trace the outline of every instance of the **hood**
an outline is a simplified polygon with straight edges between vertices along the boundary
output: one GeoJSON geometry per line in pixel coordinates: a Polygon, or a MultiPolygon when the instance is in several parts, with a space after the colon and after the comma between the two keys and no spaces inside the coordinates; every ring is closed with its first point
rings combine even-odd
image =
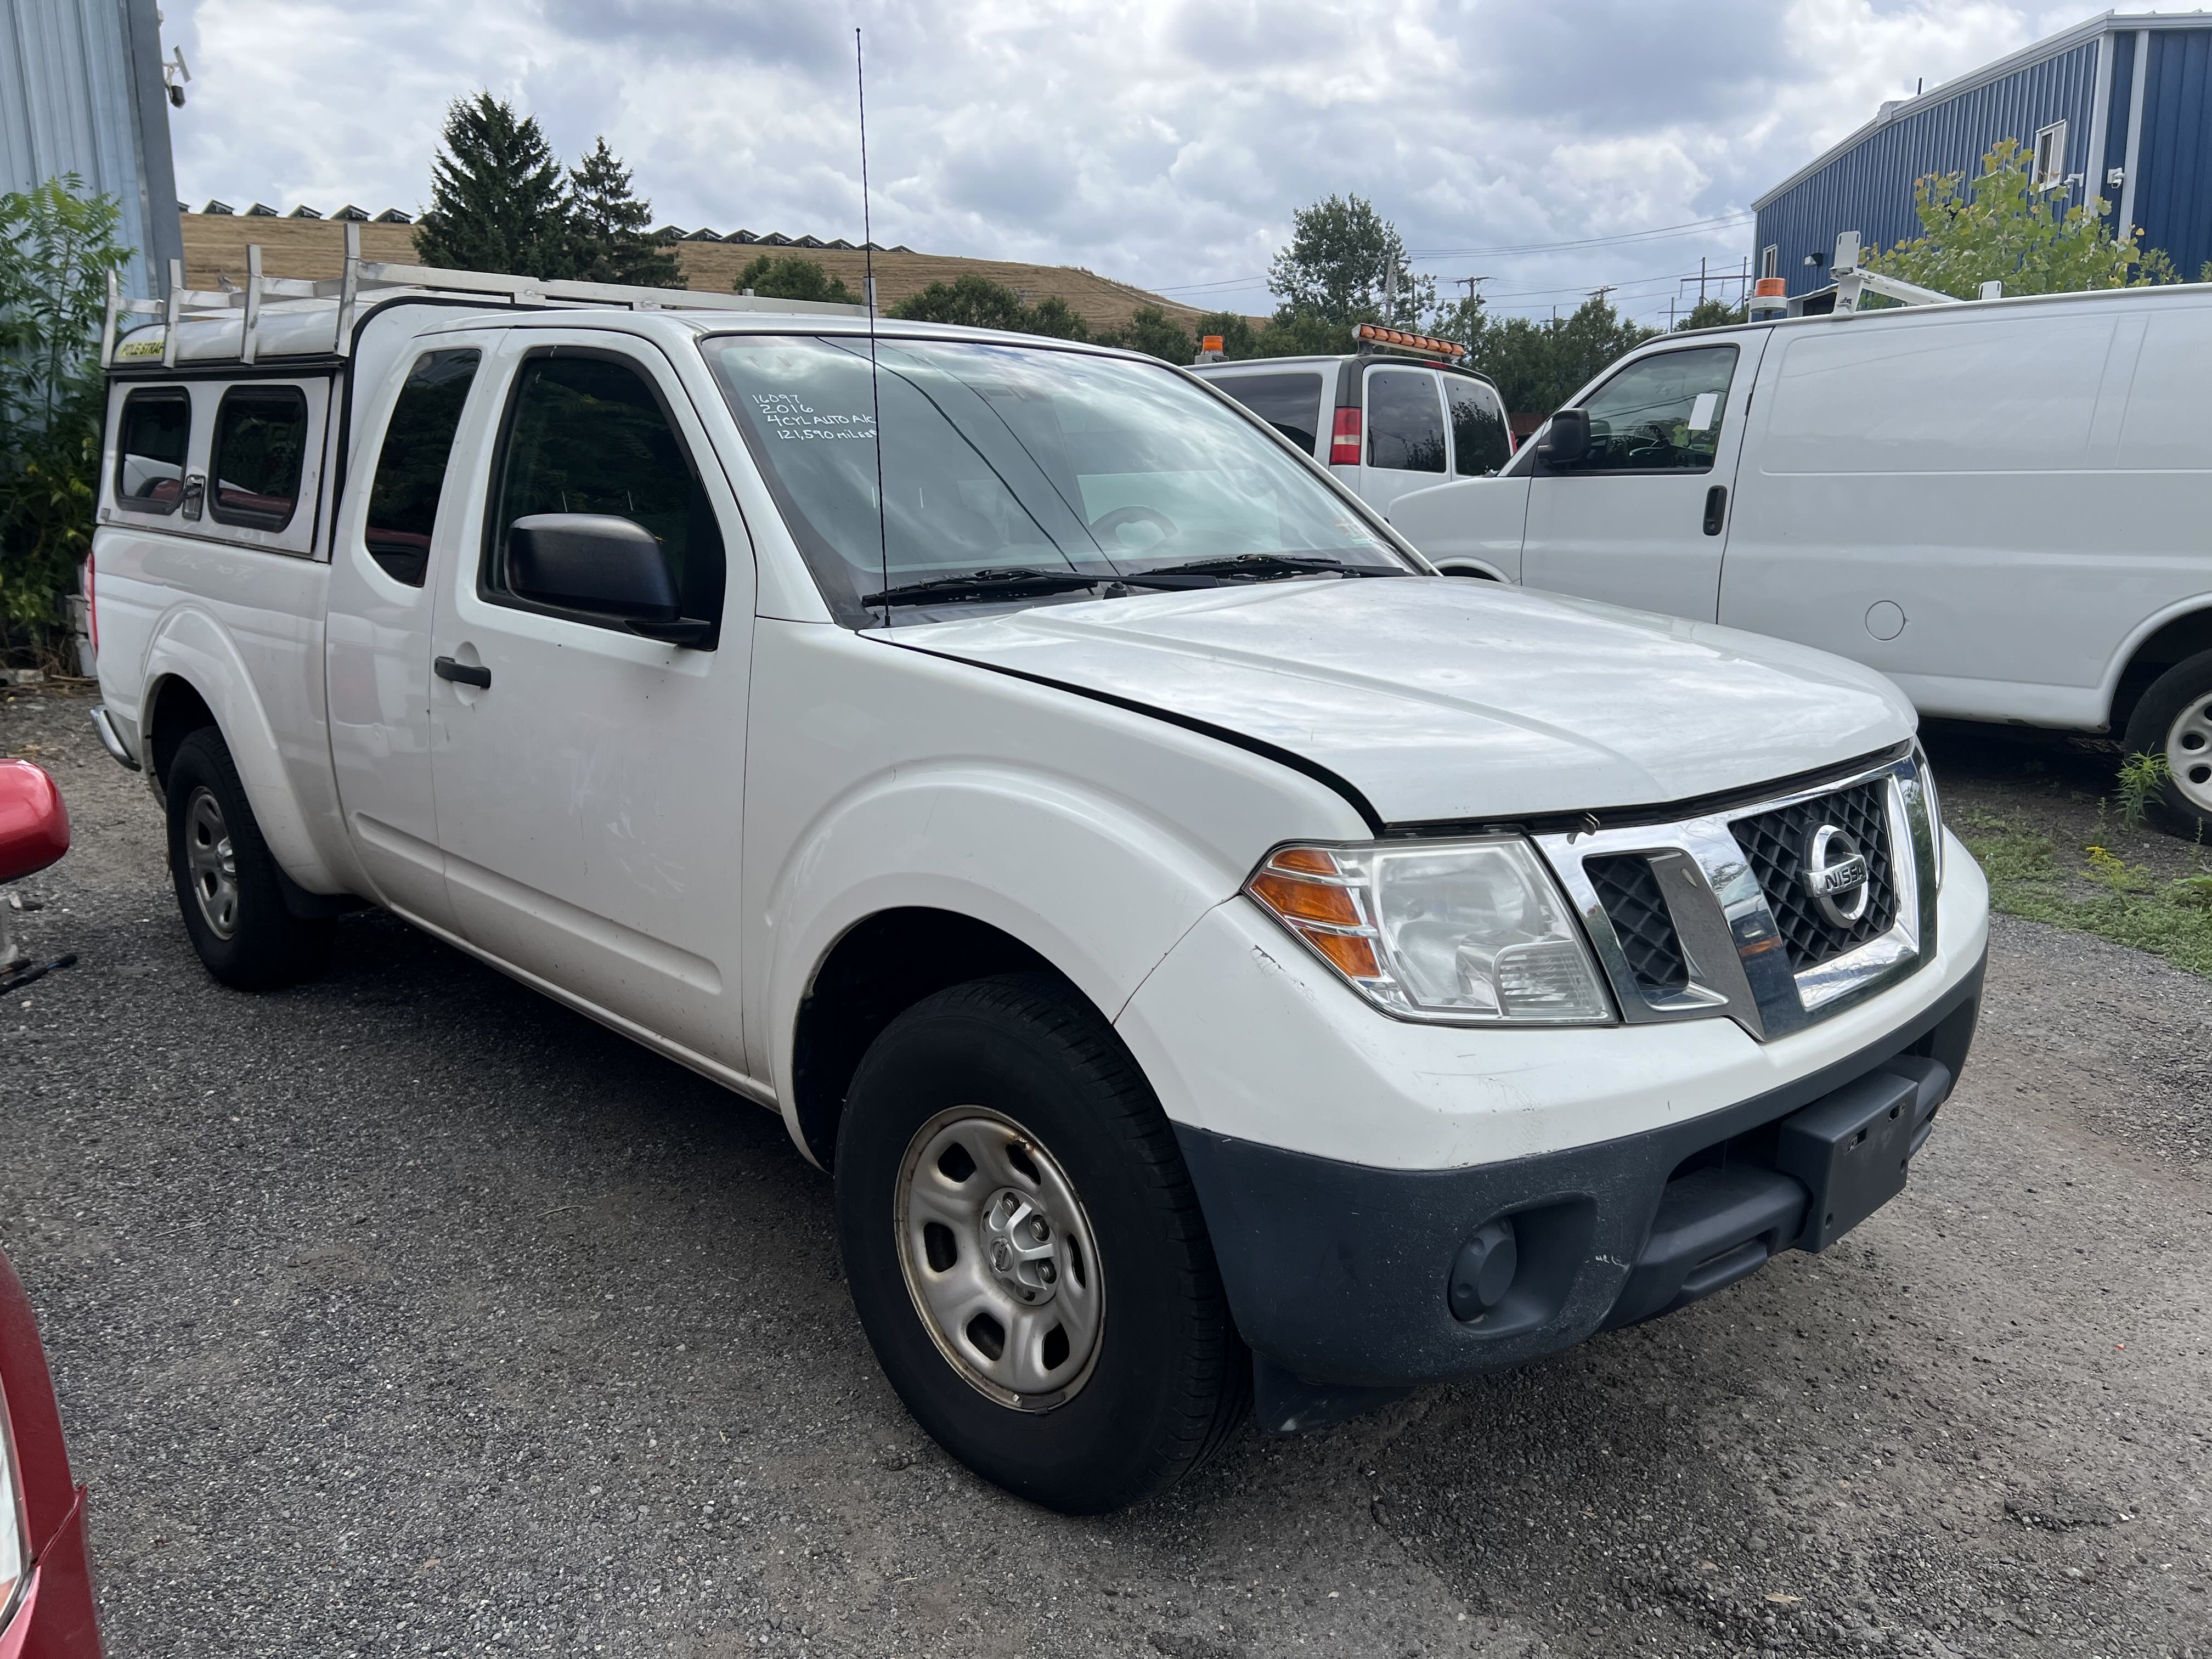
{"type": "Polygon", "coordinates": [[[1455,577],[1296,580],[1057,605],[896,629],[889,641],[1146,706],[1285,750],[1354,786],[1385,823],[1505,817],[1660,804],[1752,787],[1869,754],[1909,738],[1917,722],[1910,703],[1886,678],[1842,658],[1736,630],[1455,577]]]}

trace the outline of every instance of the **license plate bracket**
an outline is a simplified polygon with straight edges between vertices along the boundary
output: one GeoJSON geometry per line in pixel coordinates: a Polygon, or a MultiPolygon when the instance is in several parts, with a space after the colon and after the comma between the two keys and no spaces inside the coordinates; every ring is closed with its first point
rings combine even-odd
{"type": "Polygon", "coordinates": [[[1803,1232],[1796,1242],[1796,1249],[1820,1252],[1904,1189],[1917,1125],[1918,1087],[1912,1078],[1880,1071],[1856,1080],[1780,1121],[1776,1166],[1804,1184],[1810,1195],[1803,1232]]]}

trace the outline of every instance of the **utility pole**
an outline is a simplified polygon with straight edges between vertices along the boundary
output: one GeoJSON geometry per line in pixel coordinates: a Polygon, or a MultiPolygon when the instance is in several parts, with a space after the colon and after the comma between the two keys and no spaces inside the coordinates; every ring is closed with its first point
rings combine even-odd
{"type": "Polygon", "coordinates": [[[1706,298],[1706,256],[1701,256],[1700,260],[1699,285],[1699,306],[1703,306],[1706,298]]]}

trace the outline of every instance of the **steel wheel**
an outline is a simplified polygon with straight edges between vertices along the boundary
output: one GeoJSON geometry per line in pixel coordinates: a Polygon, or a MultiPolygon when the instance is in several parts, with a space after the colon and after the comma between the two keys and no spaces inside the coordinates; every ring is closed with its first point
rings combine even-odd
{"type": "Polygon", "coordinates": [[[965,1106],[942,1111],[921,1126],[907,1148],[895,1189],[896,1231],[901,1267],[918,1314],[946,1360],[965,1380],[990,1399],[1022,1411],[1045,1413],[1073,1398],[1090,1378],[1098,1354],[1103,1322],[1102,1268],[1089,1217],[1058,1161],[1018,1122],[984,1107],[965,1106]]]}
{"type": "Polygon", "coordinates": [[[240,898],[237,864],[232,838],[221,804],[210,790],[202,786],[195,789],[186,805],[186,856],[191,888],[206,925],[221,939],[231,939],[237,930],[240,898]]]}
{"type": "Polygon", "coordinates": [[[2212,700],[2201,696],[2186,704],[2169,726],[2164,747],[2173,787],[2201,814],[2212,817],[2212,700]]]}

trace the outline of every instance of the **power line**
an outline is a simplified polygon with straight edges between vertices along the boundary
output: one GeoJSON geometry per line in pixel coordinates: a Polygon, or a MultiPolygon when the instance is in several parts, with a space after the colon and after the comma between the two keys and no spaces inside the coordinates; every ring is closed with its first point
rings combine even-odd
{"type": "MultiPolygon", "coordinates": [[[[1408,251],[1407,258],[1424,261],[1495,257],[1510,257],[1632,244],[1696,234],[1751,222],[1756,216],[1747,211],[1675,225],[1617,234],[1550,242],[1497,246],[1408,251]]],[[[1267,281],[1265,273],[1256,276],[1156,288],[1151,291],[1163,294],[1191,293],[1261,284],[1267,281]]]]}

